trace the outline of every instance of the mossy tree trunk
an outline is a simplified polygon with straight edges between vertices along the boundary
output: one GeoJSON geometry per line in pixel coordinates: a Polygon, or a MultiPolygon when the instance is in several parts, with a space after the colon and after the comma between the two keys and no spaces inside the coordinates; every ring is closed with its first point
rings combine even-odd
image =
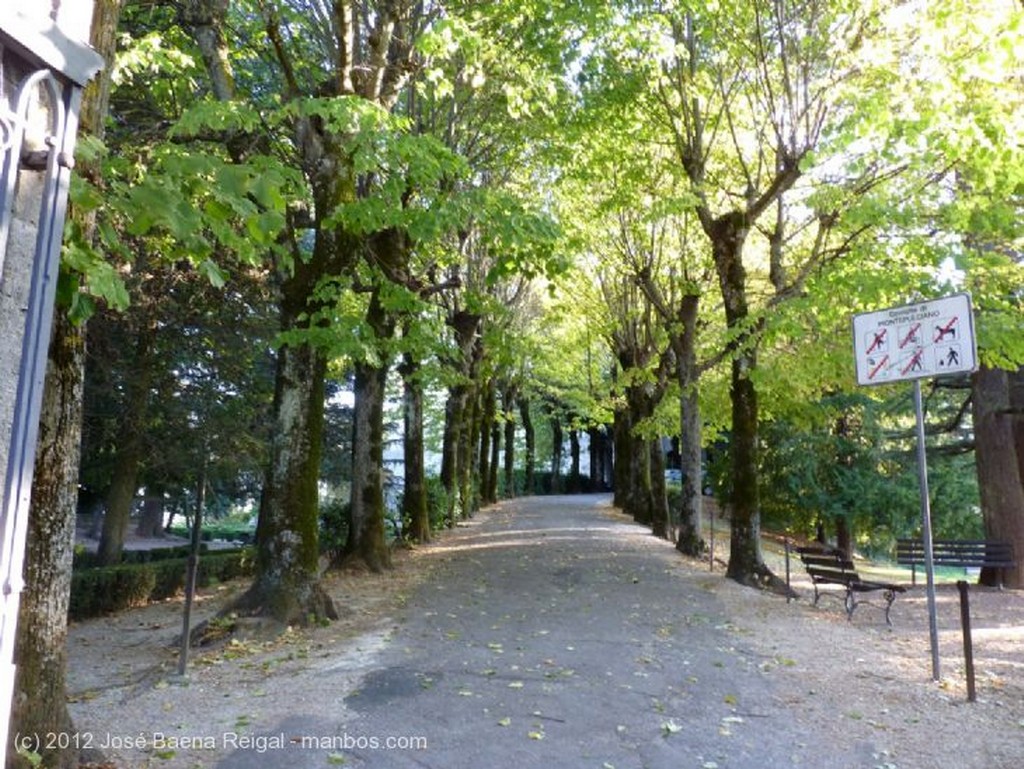
{"type": "MultiPolygon", "coordinates": [[[[383,485],[384,411],[386,382],[389,365],[383,353],[379,359],[359,361],[355,364],[352,487],[348,539],[344,553],[345,562],[358,561],[375,573],[391,567],[390,553],[386,542],[384,524],[385,507],[383,485]]],[[[367,312],[367,322],[377,339],[389,339],[394,330],[394,322],[382,305],[379,291],[374,291],[367,312]]]]}
{"type": "Polygon", "coordinates": [[[764,563],[761,549],[758,471],[758,399],[755,385],[751,377],[757,365],[756,345],[749,336],[750,322],[745,269],[742,256],[749,225],[747,215],[741,212],[732,212],[707,224],[728,326],[736,342],[732,353],[730,392],[732,418],[731,423],[730,446],[732,493],[729,501],[731,524],[730,556],[726,576],[744,584],[763,586],[772,575],[764,563]]]}
{"type": "MultiPolygon", "coordinates": [[[[270,463],[261,499],[257,530],[256,574],[253,584],[235,608],[268,616],[283,624],[305,624],[311,620],[337,617],[334,604],[319,584],[319,477],[324,415],[324,379],[327,363],[325,353],[313,344],[284,344],[279,350],[275,377],[274,424],[270,463]]],[[[306,325],[306,293],[299,283],[304,275],[301,269],[295,278],[286,282],[282,310],[282,323],[285,330],[306,325]]]]}
{"type": "Polygon", "coordinates": [[[483,505],[492,504],[497,501],[497,475],[496,471],[498,455],[498,444],[500,440],[500,433],[497,429],[496,410],[496,387],[493,379],[489,379],[482,389],[480,444],[479,454],[480,460],[479,482],[480,486],[480,500],[483,505]]]}
{"type": "MultiPolygon", "coordinates": [[[[73,326],[62,311],[57,311],[42,406],[28,528],[24,576],[26,585],[20,600],[15,660],[16,674],[10,733],[24,735],[73,734],[66,702],[67,618],[72,575],[85,350],[84,329],[73,326]]],[[[45,766],[66,769],[78,766],[78,752],[73,744],[51,743],[47,749],[45,738],[39,751],[45,766]]],[[[9,765],[22,769],[30,766],[25,758],[8,755],[9,765]]]]}
{"type": "MultiPolygon", "coordinates": [[[[479,444],[481,409],[478,387],[474,382],[464,406],[465,410],[459,442],[459,465],[461,506],[465,517],[469,517],[475,512],[478,501],[475,492],[477,485],[474,481],[479,472],[479,456],[476,450],[479,444]]],[[[470,374],[475,378],[477,371],[475,360],[470,374]]]]}
{"type": "Polygon", "coordinates": [[[699,295],[686,295],[680,301],[679,318],[682,331],[676,338],[676,372],[680,393],[680,462],[683,479],[676,546],[679,551],[690,556],[697,557],[704,551],[705,545],[700,535],[700,526],[703,515],[702,462],[702,426],[700,413],[698,380],[699,374],[696,350],[699,295]]]}
{"type": "Polygon", "coordinates": [[[467,443],[471,438],[472,425],[468,423],[471,418],[470,404],[473,391],[473,358],[481,316],[462,310],[453,310],[445,321],[454,331],[456,346],[456,357],[451,362],[461,380],[449,388],[448,399],[446,403],[444,432],[442,450],[441,480],[449,498],[449,525],[453,526],[458,519],[467,515],[469,510],[465,484],[467,475],[471,471],[472,451],[467,451],[467,443]]]}
{"type": "MultiPolygon", "coordinates": [[[[14,658],[16,668],[9,731],[12,735],[75,734],[67,706],[67,629],[77,508],[86,348],[84,327],[71,324],[64,309],[58,306],[55,315],[40,414],[23,576],[25,584],[20,600],[14,658]]],[[[83,96],[79,125],[82,132],[102,139],[108,110],[111,76],[122,0],[95,0],[89,42],[108,64],[87,87],[83,96]]],[[[72,769],[79,766],[80,752],[73,739],[42,752],[43,765],[51,769],[72,769]]],[[[92,217],[82,217],[72,206],[68,216],[81,226],[85,238],[91,238],[96,226],[92,217]]],[[[29,761],[13,754],[10,744],[4,747],[10,768],[28,769],[29,761]]],[[[86,160],[75,173],[92,173],[86,160]]]]}
{"type": "Polygon", "coordinates": [[[442,459],[440,475],[440,481],[446,492],[448,508],[446,515],[446,524],[452,528],[461,514],[456,494],[458,474],[458,427],[462,411],[462,405],[465,395],[463,385],[455,385],[449,389],[445,407],[445,423],[442,441],[442,459]]]}
{"type": "Polygon", "coordinates": [[[416,542],[425,543],[430,541],[431,533],[425,473],[424,450],[424,426],[423,417],[424,397],[422,384],[417,375],[420,368],[413,355],[406,353],[400,368],[403,384],[403,402],[404,440],[403,448],[404,470],[404,484],[402,500],[403,519],[408,523],[407,537],[416,542]]]}

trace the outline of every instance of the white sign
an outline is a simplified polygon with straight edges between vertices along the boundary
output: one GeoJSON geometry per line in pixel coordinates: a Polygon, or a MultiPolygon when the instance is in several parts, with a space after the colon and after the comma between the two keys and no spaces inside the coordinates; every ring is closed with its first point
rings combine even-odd
{"type": "Polygon", "coordinates": [[[978,367],[970,298],[969,294],[959,293],[940,299],[855,315],[853,319],[853,329],[857,382],[862,385],[882,384],[973,371],[978,367]]]}

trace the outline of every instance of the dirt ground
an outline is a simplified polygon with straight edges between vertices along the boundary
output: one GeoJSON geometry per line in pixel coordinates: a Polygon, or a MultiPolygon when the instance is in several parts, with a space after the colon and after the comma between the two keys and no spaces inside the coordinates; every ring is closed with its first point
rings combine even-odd
{"type": "MultiPolygon", "coordinates": [[[[972,766],[1008,769],[1024,754],[1024,591],[970,589],[978,702],[967,704],[958,594],[952,583],[938,586],[938,607],[941,677],[932,681],[925,589],[918,587],[898,596],[893,607],[891,630],[877,605],[862,605],[848,622],[839,600],[824,597],[818,607],[810,606],[811,586],[795,563],[792,584],[801,597],[793,601],[740,586],[725,578],[722,567],[678,557],[667,575],[665,589],[671,591],[674,576],[706,574],[699,583],[727,605],[736,633],[762,654],[766,665],[794,667],[802,673],[787,684],[786,705],[807,714],[840,701],[843,712],[816,714],[835,734],[822,734],[823,745],[855,724],[885,734],[885,744],[899,744],[900,755],[875,755],[878,769],[924,769],[972,766]]],[[[74,624],[69,633],[69,694],[80,745],[102,751],[114,767],[212,767],[220,757],[213,749],[200,762],[183,750],[163,750],[151,740],[155,732],[219,717],[243,732],[254,712],[287,714],[290,696],[316,696],[318,670],[327,664],[346,675],[353,689],[372,664],[373,655],[396,629],[411,593],[444,563],[459,556],[459,530],[442,533],[432,545],[394,551],[395,570],[385,575],[356,573],[328,575],[327,587],[345,614],[330,626],[291,631],[271,641],[236,640],[209,650],[193,650],[187,678],[178,678],[176,641],[182,626],[182,601],[171,600],[110,617],[74,624]]],[[[197,621],[212,616],[245,586],[229,583],[200,595],[194,615],[197,621]]],[[[672,545],[650,537],[643,546],[663,557],[672,545]]],[[[785,573],[780,553],[771,548],[766,556],[777,573],[785,573]]],[[[603,514],[620,522],[627,519],[609,507],[603,514]]],[[[719,542],[717,556],[727,556],[719,542]]]]}

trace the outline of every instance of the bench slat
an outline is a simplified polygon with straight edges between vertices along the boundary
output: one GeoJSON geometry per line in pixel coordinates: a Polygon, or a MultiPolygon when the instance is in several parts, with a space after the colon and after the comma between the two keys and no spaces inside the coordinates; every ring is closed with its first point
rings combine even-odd
{"type": "MultiPolygon", "coordinates": [[[[933,542],[933,561],[936,565],[970,567],[1012,568],[1016,564],[1012,547],[1009,543],[1003,542],[971,540],[938,540],[933,542]]],[[[897,563],[904,565],[922,565],[925,559],[924,544],[922,540],[897,540],[897,563]]]]}

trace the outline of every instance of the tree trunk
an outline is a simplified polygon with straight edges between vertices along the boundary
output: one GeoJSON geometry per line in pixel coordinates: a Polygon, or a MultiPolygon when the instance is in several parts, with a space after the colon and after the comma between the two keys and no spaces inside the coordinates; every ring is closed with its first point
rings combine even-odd
{"type": "MultiPolygon", "coordinates": [[[[71,325],[63,308],[56,308],[39,423],[23,576],[26,583],[20,599],[14,658],[16,667],[9,733],[16,735],[75,734],[67,707],[66,677],[67,661],[67,618],[71,586],[77,505],[85,365],[85,327],[71,325]]],[[[85,89],[80,116],[81,131],[102,139],[108,108],[113,56],[116,49],[116,35],[122,0],[95,0],[89,42],[108,64],[85,89]]],[[[80,751],[73,740],[57,743],[53,751],[40,751],[45,766],[51,769],[72,769],[79,766],[80,751]]],[[[86,238],[92,238],[95,222],[77,215],[72,206],[69,216],[80,224],[86,238]]],[[[28,760],[10,754],[8,743],[7,764],[14,769],[28,769],[28,760]]]]}
{"type": "MultiPolygon", "coordinates": [[[[594,427],[589,430],[590,478],[591,489],[595,491],[608,489],[614,487],[614,479],[613,475],[616,462],[614,443],[609,437],[605,428],[594,427]]],[[[613,435],[615,430],[613,425],[613,435]]]]}
{"type": "Polygon", "coordinates": [[[164,536],[164,518],[165,506],[164,489],[162,485],[150,483],[147,489],[147,493],[144,499],[142,511],[136,530],[137,536],[145,538],[158,538],[164,536]]]}
{"type": "Polygon", "coordinates": [[[475,450],[478,440],[479,400],[474,391],[475,387],[467,387],[467,393],[463,406],[463,414],[460,421],[458,453],[459,454],[458,467],[460,508],[464,519],[470,517],[475,509],[475,501],[473,496],[475,460],[475,450]]]}
{"type": "Polygon", "coordinates": [[[560,417],[556,414],[552,414],[551,418],[552,440],[551,483],[551,493],[555,494],[559,493],[563,490],[561,479],[561,469],[563,453],[563,432],[560,417]]]}
{"type": "Polygon", "coordinates": [[[567,492],[575,494],[581,491],[580,463],[581,457],[581,450],[579,434],[579,430],[573,429],[570,432],[570,455],[571,459],[570,464],[569,482],[567,492]]]}
{"type": "Polygon", "coordinates": [[[1011,422],[1014,436],[1014,441],[1019,473],[1022,483],[1024,483],[1024,365],[1015,372],[1009,374],[1010,405],[1012,418],[1011,422]]]}
{"type": "Polygon", "coordinates": [[[680,466],[683,478],[678,530],[676,546],[681,553],[694,557],[700,556],[705,551],[705,544],[700,535],[700,528],[703,515],[702,429],[699,402],[697,351],[697,327],[699,304],[699,295],[686,295],[681,300],[679,316],[683,331],[678,337],[676,346],[677,378],[680,390],[680,466]]]}
{"type": "Polygon", "coordinates": [[[854,553],[854,534],[848,518],[844,515],[838,515],[835,520],[836,534],[836,548],[846,555],[847,558],[852,558],[854,553]]]}
{"type": "Polygon", "coordinates": [[[757,473],[758,410],[756,389],[748,374],[754,367],[753,350],[737,354],[732,363],[732,429],[731,436],[732,497],[730,501],[731,547],[727,576],[744,584],[764,586],[770,573],[763,561],[760,539],[759,491],[757,473]]]}
{"type": "Polygon", "coordinates": [[[478,332],[482,316],[463,310],[454,310],[446,319],[446,324],[453,329],[458,354],[452,363],[464,380],[450,388],[446,411],[441,478],[449,498],[449,525],[453,526],[457,520],[469,514],[471,506],[466,484],[472,472],[472,447],[467,447],[467,441],[471,440],[472,425],[468,423],[472,414],[471,384],[479,355],[478,332]]]}
{"type": "Polygon", "coordinates": [[[520,415],[522,420],[524,432],[525,469],[524,476],[524,494],[528,496],[535,494],[535,472],[536,450],[535,432],[530,412],[530,403],[528,399],[521,396],[518,400],[520,415]]]}
{"type": "MultiPolygon", "coordinates": [[[[355,364],[353,431],[353,458],[349,531],[344,556],[346,563],[356,559],[375,573],[391,567],[390,552],[386,544],[384,521],[385,506],[383,488],[384,412],[387,376],[389,365],[386,360],[382,362],[361,361],[355,364]]],[[[394,323],[381,303],[379,291],[372,294],[367,313],[367,322],[377,340],[386,340],[394,334],[394,323]]]]}
{"type": "Polygon", "coordinates": [[[991,569],[983,569],[981,576],[981,584],[998,585],[1001,577],[1004,585],[1013,588],[1024,588],[1024,490],[1020,461],[1015,450],[1014,419],[1011,409],[1010,374],[1004,370],[982,367],[974,374],[972,406],[976,449],[976,463],[982,512],[986,538],[1012,543],[1016,559],[1016,568],[1004,570],[1002,575],[991,569]]]}
{"type": "Polygon", "coordinates": [[[488,499],[492,504],[498,501],[498,484],[501,444],[501,426],[495,415],[491,428],[491,450],[490,469],[488,483],[488,499]]]}
{"type": "MultiPolygon", "coordinates": [[[[24,735],[73,734],[66,702],[67,616],[72,574],[85,356],[84,329],[73,327],[62,310],[57,311],[42,405],[28,529],[24,576],[26,585],[20,601],[15,661],[17,665],[10,733],[24,735]]],[[[39,752],[47,767],[69,768],[78,766],[78,752],[73,745],[57,744],[39,752]]],[[[28,767],[26,760],[9,755],[10,766],[28,767]]]]}
{"type": "Polygon", "coordinates": [[[653,523],[653,496],[651,478],[651,449],[649,440],[634,436],[630,443],[630,491],[628,495],[629,505],[627,512],[632,515],[635,522],[650,527],[653,523]]]}
{"type": "Polygon", "coordinates": [[[464,409],[464,403],[467,396],[466,387],[460,384],[449,388],[445,411],[445,421],[442,445],[442,460],[440,478],[448,499],[448,510],[446,516],[446,525],[453,527],[462,514],[458,499],[459,469],[459,440],[461,433],[461,420],[464,409]]]}
{"type": "Polygon", "coordinates": [[[134,502],[138,488],[138,475],[144,452],[145,438],[145,421],[149,402],[153,363],[152,356],[153,339],[151,330],[147,328],[139,332],[135,350],[133,375],[126,385],[126,400],[123,417],[119,426],[118,445],[98,550],[98,560],[103,565],[113,565],[120,562],[134,502]]]}
{"type": "Polygon", "coordinates": [[[404,439],[403,452],[404,466],[403,517],[408,523],[408,537],[415,542],[425,543],[431,540],[431,532],[425,474],[423,415],[424,398],[422,385],[416,376],[419,368],[413,356],[406,353],[400,370],[403,379],[404,421],[404,439]]]}
{"type": "Polygon", "coordinates": [[[491,470],[491,442],[493,438],[493,425],[495,417],[495,408],[493,380],[490,380],[481,390],[481,414],[479,432],[479,497],[482,505],[487,505],[496,501],[492,496],[492,491],[490,486],[491,470]]]}
{"type": "Polygon", "coordinates": [[[516,426],[514,416],[514,411],[516,396],[516,388],[510,385],[503,390],[504,429],[504,460],[505,498],[514,498],[516,494],[514,471],[515,463],[515,438],[516,426]]]}
{"type": "MultiPolygon", "coordinates": [[[[321,448],[323,438],[325,354],[308,342],[284,345],[279,349],[275,381],[274,425],[270,464],[262,495],[257,528],[256,574],[253,584],[234,608],[268,616],[283,624],[303,624],[320,619],[338,617],[333,602],[319,584],[319,509],[318,488],[321,448]]],[[[286,291],[282,306],[282,328],[294,328],[306,308],[305,295],[301,290],[286,291]]]]}
{"type": "Polygon", "coordinates": [[[652,534],[660,538],[669,539],[669,515],[665,477],[665,459],[660,440],[656,439],[649,442],[650,458],[651,517],[652,534]]]}
{"type": "Polygon", "coordinates": [[[778,582],[765,564],[761,553],[758,472],[758,402],[756,388],[751,377],[756,367],[756,346],[749,336],[750,322],[746,289],[746,275],[742,257],[748,222],[745,213],[733,212],[715,220],[708,229],[721,292],[724,302],[727,326],[734,340],[731,379],[732,429],[730,439],[732,494],[730,501],[731,545],[727,576],[743,584],[762,587],[769,585],[778,588],[778,582]]]}
{"type": "Polygon", "coordinates": [[[630,506],[631,460],[632,426],[628,408],[622,406],[614,412],[613,437],[614,447],[613,482],[613,504],[627,513],[630,506]]]}
{"type": "Polygon", "coordinates": [[[359,561],[375,573],[391,567],[390,552],[386,543],[384,525],[383,463],[384,428],[383,420],[387,366],[362,362],[355,365],[353,459],[350,524],[344,558],[346,562],[359,561]]]}

